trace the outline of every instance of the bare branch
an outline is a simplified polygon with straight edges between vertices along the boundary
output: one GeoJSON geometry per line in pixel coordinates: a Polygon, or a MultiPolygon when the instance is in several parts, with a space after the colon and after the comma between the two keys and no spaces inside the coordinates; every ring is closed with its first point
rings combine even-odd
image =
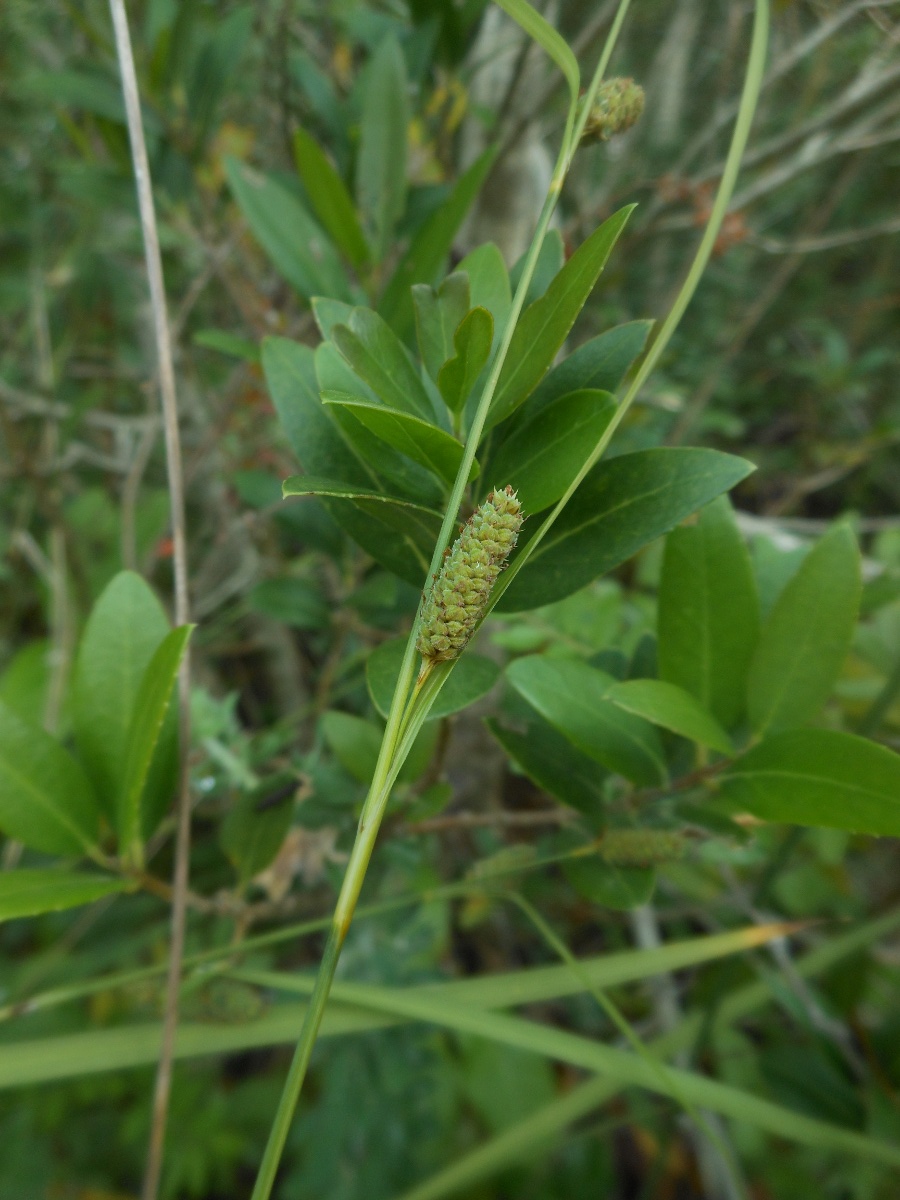
{"type": "MultiPolygon", "coordinates": [[[[109,0],[125,104],[153,314],[168,469],[172,524],[176,623],[181,626],[189,622],[188,578],[182,466],[174,369],[159,242],[141,114],[139,92],[124,0],[109,0]]],[[[186,653],[179,673],[180,737],[179,792],[172,908],[172,930],[162,1042],[154,1094],[151,1131],[143,1190],[143,1200],[157,1200],[169,1101],[185,929],[190,850],[190,804],[188,771],[190,676],[189,659],[186,653]]]]}

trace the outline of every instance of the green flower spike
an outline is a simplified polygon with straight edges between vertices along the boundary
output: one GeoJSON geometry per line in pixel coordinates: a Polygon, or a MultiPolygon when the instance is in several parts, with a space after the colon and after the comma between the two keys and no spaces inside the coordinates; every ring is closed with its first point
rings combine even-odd
{"type": "Polygon", "coordinates": [[[630,78],[617,77],[607,81],[600,86],[582,135],[582,143],[608,140],[612,136],[626,131],[634,125],[643,112],[645,99],[644,89],[630,78]]]}
{"type": "Polygon", "coordinates": [[[434,662],[450,661],[458,657],[473,634],[483,614],[494,583],[516,543],[523,519],[520,503],[512,487],[495,490],[468,520],[452,547],[445,551],[444,561],[424,604],[417,648],[429,668],[434,662]]]}

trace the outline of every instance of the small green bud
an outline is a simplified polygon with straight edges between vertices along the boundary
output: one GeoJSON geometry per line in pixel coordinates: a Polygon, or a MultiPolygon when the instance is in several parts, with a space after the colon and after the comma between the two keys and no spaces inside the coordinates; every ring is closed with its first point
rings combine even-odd
{"type": "Polygon", "coordinates": [[[686,850],[687,842],[684,834],[674,831],[638,829],[612,829],[605,832],[600,843],[599,852],[602,859],[611,865],[626,866],[648,866],[682,858],[686,850]]]}
{"type": "Polygon", "coordinates": [[[483,614],[494,583],[515,545],[523,519],[520,503],[511,485],[502,490],[495,490],[467,521],[453,545],[445,554],[444,562],[425,601],[417,644],[418,651],[426,660],[447,661],[455,659],[467,644],[483,614]]]}
{"type": "Polygon", "coordinates": [[[611,137],[627,130],[635,124],[643,112],[645,99],[644,89],[630,78],[617,77],[606,81],[600,86],[582,135],[582,143],[606,141],[611,137]]]}

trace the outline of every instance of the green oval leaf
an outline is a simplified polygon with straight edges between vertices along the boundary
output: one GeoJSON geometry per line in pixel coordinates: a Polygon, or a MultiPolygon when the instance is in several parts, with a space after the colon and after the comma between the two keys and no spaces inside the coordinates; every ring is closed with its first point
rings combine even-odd
{"type": "MultiPolygon", "coordinates": [[[[428,715],[428,720],[435,720],[464,709],[486,694],[496,683],[501,672],[497,664],[481,655],[466,652],[455,664],[452,672],[439,693],[428,715]]],[[[389,711],[405,648],[405,639],[393,639],[383,643],[369,655],[366,666],[366,677],[370,695],[377,710],[386,717],[389,711]]]]}
{"type": "Polygon", "coordinates": [[[431,378],[436,382],[441,368],[454,355],[454,334],[470,309],[470,288],[468,276],[459,270],[447,277],[437,290],[426,284],[415,284],[412,289],[417,340],[422,361],[431,378]]]}
{"type": "MultiPolygon", "coordinates": [[[[463,456],[464,447],[455,437],[434,425],[415,416],[339,392],[326,391],[321,394],[325,407],[337,407],[354,417],[379,438],[429,470],[444,483],[453,484],[463,456]]],[[[481,467],[474,461],[467,481],[473,480],[479,473],[481,467]]]]}
{"type": "Polygon", "coordinates": [[[28,724],[0,702],[0,830],[30,847],[49,854],[80,856],[95,849],[99,826],[99,806],[89,780],[79,763],[44,730],[28,724]]]}
{"type": "Polygon", "coordinates": [[[64,910],[93,902],[106,896],[126,890],[130,885],[128,880],[83,873],[66,872],[55,869],[17,869],[0,873],[0,921],[17,918],[35,916],[47,912],[64,910]]]}
{"type": "Polygon", "coordinates": [[[280,274],[306,299],[318,293],[352,301],[353,295],[340,261],[327,235],[294,195],[278,182],[231,157],[225,157],[225,168],[231,190],[253,233],[280,274]]]}
{"type": "Polygon", "coordinates": [[[900,756],[880,745],[848,733],[817,729],[798,729],[779,733],[765,739],[735,761],[719,780],[720,792],[733,808],[744,809],[765,820],[839,829],[882,836],[900,836],[900,756]]]}
{"type": "Polygon", "coordinates": [[[580,661],[533,655],[514,660],[507,669],[507,678],[526,701],[580,750],[606,767],[641,786],[656,786],[666,779],[665,759],[658,733],[648,721],[624,711],[609,699],[607,694],[615,679],[580,661]]]}
{"type": "Polygon", "coordinates": [[[394,228],[404,210],[406,199],[407,130],[409,124],[408,85],[404,58],[397,39],[391,34],[382,40],[367,66],[363,97],[356,171],[356,192],[358,203],[371,237],[377,261],[383,260],[390,246],[394,228]]]}
{"type": "Polygon", "coordinates": [[[178,670],[194,626],[188,625],[173,629],[158,647],[146,669],[135,702],[128,735],[122,780],[117,807],[117,824],[120,854],[139,864],[142,859],[143,836],[152,832],[171,796],[150,797],[148,786],[154,754],[162,736],[165,719],[173,697],[178,670]]]}
{"type": "Polygon", "coordinates": [[[517,491],[524,510],[528,515],[538,513],[560,499],[584,465],[609,423],[615,410],[614,397],[603,391],[583,390],[561,397],[547,406],[528,422],[515,428],[504,441],[490,464],[488,475],[499,487],[511,483],[517,491]]]}
{"type": "Polygon", "coordinates": [[[747,674],[759,634],[759,599],[748,550],[738,529],[727,497],[722,497],[700,511],[695,522],[675,529],[667,537],[659,590],[658,655],[660,678],[686,689],[727,728],[733,727],[744,712],[747,674]]]}
{"type": "Polygon", "coordinates": [[[684,689],[671,683],[652,679],[636,679],[612,684],[607,693],[607,698],[625,710],[697,743],[717,750],[724,754],[730,754],[733,749],[730,738],[708,710],[684,689]]]}
{"type": "Polygon", "coordinates": [[[91,611],[79,646],[74,685],[73,725],[79,757],[94,784],[106,814],[111,820],[122,777],[131,719],[143,676],[154,653],[169,631],[169,623],[161,604],[147,583],[136,572],[124,571],[116,575],[103,591],[91,611]]]}
{"type": "Polygon", "coordinates": [[[596,856],[574,858],[566,861],[563,866],[565,876],[578,893],[593,903],[616,910],[627,910],[649,902],[655,886],[656,873],[653,867],[628,867],[604,863],[596,856]]]}
{"type": "Polygon", "coordinates": [[[515,562],[540,526],[526,524],[511,570],[497,585],[504,590],[496,607],[498,611],[518,611],[542,606],[567,596],[624,561],[719,494],[732,487],[755,468],[747,460],[705,449],[659,448],[601,461],[587,476],[549,532],[519,570],[515,562]]]}
{"type": "Polygon", "coordinates": [[[490,355],[493,339],[493,317],[487,309],[478,306],[467,313],[454,333],[453,342],[455,354],[440,369],[437,382],[443,399],[449,409],[456,414],[462,411],[490,355]]]}
{"type": "Polygon", "coordinates": [[[772,732],[806,723],[819,712],[834,685],[848,651],[857,617],[862,587],[860,557],[854,534],[846,523],[835,526],[813,548],[779,596],[763,629],[751,664],[748,682],[747,705],[752,728],[758,732],[772,732]]]}
{"type": "Polygon", "coordinates": [[[347,188],[328,157],[310,134],[301,127],[294,132],[293,146],[296,165],[314,212],[335,243],[355,267],[362,267],[369,261],[370,253],[347,188]]]}

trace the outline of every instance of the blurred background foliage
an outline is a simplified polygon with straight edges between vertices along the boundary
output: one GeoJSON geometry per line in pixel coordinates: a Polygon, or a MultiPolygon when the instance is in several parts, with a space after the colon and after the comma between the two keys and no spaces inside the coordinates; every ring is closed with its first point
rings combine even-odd
{"type": "MultiPolygon", "coordinates": [[[[371,761],[358,720],[377,721],[364,676],[365,655],[406,628],[418,593],[371,564],[314,499],[282,504],[279,482],[297,469],[257,365],[259,340],[270,333],[319,342],[290,213],[317,210],[297,130],[311,136],[358,197],[379,169],[406,177],[390,220],[367,232],[379,253],[353,261],[351,237],[335,298],[378,297],[408,248],[486,147],[498,147],[491,175],[454,239],[451,264],[483,241],[495,241],[511,268],[524,250],[549,173],[564,106],[559,81],[504,17],[478,0],[257,0],[148,0],[130,5],[171,309],[185,447],[194,639],[193,778],[196,802],[191,950],[328,912],[371,761]],[[360,165],[374,71],[402,71],[401,144],[360,165]],[[261,171],[285,217],[268,226],[247,192],[261,179],[261,171]],[[403,52],[399,67],[378,57],[388,38],[403,52]]],[[[892,3],[785,1],[777,6],[765,89],[737,192],[702,289],[615,446],[631,449],[689,440],[744,454],[760,467],[734,494],[767,606],[831,519],[850,512],[867,556],[863,620],[827,719],[900,747],[900,435],[897,196],[900,191],[900,14],[892,3]]],[[[122,567],[138,570],[167,599],[172,548],[141,239],[108,12],[102,0],[6,0],[0,9],[0,542],[0,696],[65,739],[74,649],[93,601],[122,567]]],[[[497,712],[496,692],[472,714],[431,724],[373,868],[369,896],[404,895],[464,877],[477,859],[513,853],[520,887],[579,956],[719,929],[756,916],[866,918],[889,912],[899,901],[896,846],[834,832],[765,829],[742,844],[727,840],[660,868],[653,906],[615,908],[576,872],[528,871],[529,856],[566,848],[566,812],[510,762],[481,719],[497,712]]],[[[749,31],[748,5],[642,0],[633,6],[613,67],[647,88],[646,115],[631,133],[581,155],[565,195],[547,274],[613,210],[636,199],[640,204],[574,334],[571,346],[618,323],[665,314],[708,213],[730,130],[749,31]]],[[[280,1196],[394,1197],[572,1087],[571,1071],[482,1040],[408,1027],[324,1042],[289,1148],[280,1196]]],[[[711,1011],[727,989],[758,977],[770,982],[773,1005],[694,1047],[695,1062],[804,1112],[896,1140],[900,1127],[896,941],[800,985],[789,952],[722,962],[647,986],[613,989],[618,1003],[648,1036],[682,1008],[711,1011]]],[[[0,928],[0,1043],[156,1018],[161,1003],[157,976],[23,1016],[16,1002],[50,988],[165,959],[168,913],[159,897],[138,895],[0,928]]],[[[147,1136],[151,1071],[145,1066],[0,1094],[0,1198],[133,1196],[147,1136]]],[[[465,1195],[520,1198],[713,1196],[698,1149],[673,1107],[629,1093],[577,1123],[555,1150],[485,1178],[465,1195]]],[[[284,1047],[182,1063],[176,1075],[164,1194],[213,1200],[246,1194],[282,1081],[284,1047]]],[[[489,887],[360,922],[346,948],[345,977],[392,985],[520,967],[553,957],[524,915],[489,887]]],[[[661,546],[561,604],[489,623],[478,647],[489,659],[539,649],[593,657],[614,675],[652,657],[661,546]]],[[[779,1147],[740,1126],[731,1132],[753,1197],[791,1196],[811,1184],[832,1200],[896,1195],[882,1167],[817,1151],[779,1147]]],[[[186,1020],[237,1023],[275,1003],[263,990],[210,978],[185,997],[186,1020]]],[[[568,0],[548,12],[584,62],[595,60],[615,6],[568,0]]],[[[536,1013],[608,1039],[613,1031],[599,1009],[583,998],[536,1006],[536,1013]]],[[[316,938],[253,949],[250,965],[288,969],[315,964],[316,938]]],[[[167,843],[151,865],[161,882],[171,873],[167,843]]],[[[3,866],[16,866],[21,848],[7,842],[3,866]]],[[[815,946],[840,925],[806,935],[815,946]]]]}

